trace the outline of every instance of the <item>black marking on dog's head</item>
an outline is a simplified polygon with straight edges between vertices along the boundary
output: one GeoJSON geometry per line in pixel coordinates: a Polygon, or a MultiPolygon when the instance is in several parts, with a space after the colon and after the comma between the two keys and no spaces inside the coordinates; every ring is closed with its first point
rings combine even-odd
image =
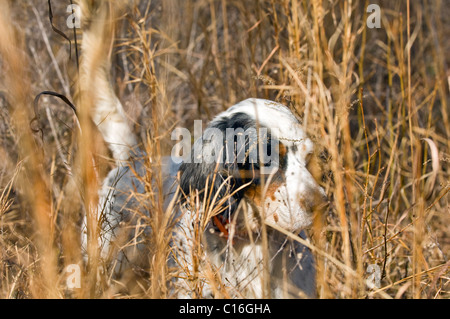
{"type": "Polygon", "coordinates": [[[198,189],[200,199],[204,200],[205,192],[210,192],[206,198],[211,201],[213,197],[217,194],[216,202],[228,195],[229,198],[222,214],[228,217],[236,210],[245,192],[245,187],[241,187],[249,182],[253,185],[259,184],[260,178],[259,173],[261,165],[275,164],[282,167],[286,165],[285,158],[278,162],[278,156],[273,156],[272,143],[276,143],[276,149],[278,153],[278,141],[273,141],[268,128],[266,135],[257,139],[256,120],[247,114],[239,112],[231,115],[213,120],[205,131],[201,140],[195,141],[194,148],[201,144],[204,150],[202,156],[212,155],[204,153],[220,150],[220,154],[213,154],[218,160],[211,162],[205,161],[195,162],[196,153],[192,150],[190,163],[183,163],[180,168],[181,175],[180,186],[183,193],[187,195],[198,189]],[[217,129],[223,134],[221,139],[206,138],[208,129],[217,129]],[[239,133],[230,139],[226,134],[232,130],[239,133]],[[263,152],[259,152],[260,140],[266,144],[263,152]],[[260,158],[261,154],[270,158],[260,158]],[[219,143],[222,145],[210,145],[214,143],[219,143]],[[204,189],[208,182],[208,189],[204,189]],[[256,158],[250,155],[256,154],[256,158]]]}

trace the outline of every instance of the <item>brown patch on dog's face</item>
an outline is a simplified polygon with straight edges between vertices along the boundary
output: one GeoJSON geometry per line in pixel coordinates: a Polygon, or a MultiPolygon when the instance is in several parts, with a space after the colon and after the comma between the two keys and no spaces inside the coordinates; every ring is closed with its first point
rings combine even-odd
{"type": "MultiPolygon", "coordinates": [[[[270,179],[270,184],[264,187],[268,190],[262,195],[263,190],[261,184],[253,184],[248,187],[244,193],[244,196],[254,204],[260,210],[266,201],[267,206],[271,205],[265,199],[269,199],[273,202],[277,201],[276,200],[275,194],[280,187],[285,184],[284,171],[283,172],[284,167],[281,164],[277,171],[270,179]]],[[[286,159],[287,154],[287,150],[286,146],[279,142],[278,152],[279,158],[279,163],[284,163],[286,159]]],[[[270,178],[267,174],[266,179],[270,178]]]]}
{"type": "MultiPolygon", "coordinates": [[[[257,184],[253,184],[246,189],[244,195],[246,201],[251,205],[248,206],[252,208],[251,212],[245,217],[250,223],[252,231],[256,231],[261,225],[262,219],[265,220],[267,219],[267,213],[273,210],[273,204],[275,203],[280,204],[276,197],[276,193],[284,184],[278,180],[267,185],[267,191],[263,194],[263,190],[262,185],[257,184]],[[265,217],[261,216],[262,212],[265,212],[265,217]],[[263,205],[265,206],[263,210],[263,205]]],[[[279,219],[277,213],[273,213],[273,218],[277,223],[279,219]]]]}
{"type": "Polygon", "coordinates": [[[280,162],[285,158],[287,153],[287,149],[286,146],[281,143],[279,143],[279,147],[278,150],[279,154],[280,162]]]}
{"type": "MultiPolygon", "coordinates": [[[[263,197],[262,190],[263,192],[261,185],[252,185],[247,188],[247,189],[244,194],[246,198],[252,201],[257,207],[261,208],[263,204],[263,197]]],[[[273,201],[275,201],[275,193],[277,190],[282,184],[282,183],[278,181],[279,182],[271,182],[267,189],[266,193],[264,194],[264,198],[268,197],[269,198],[273,201]]]]}
{"type": "Polygon", "coordinates": [[[277,213],[273,213],[273,218],[276,223],[278,223],[279,219],[278,214],[277,213]]]}

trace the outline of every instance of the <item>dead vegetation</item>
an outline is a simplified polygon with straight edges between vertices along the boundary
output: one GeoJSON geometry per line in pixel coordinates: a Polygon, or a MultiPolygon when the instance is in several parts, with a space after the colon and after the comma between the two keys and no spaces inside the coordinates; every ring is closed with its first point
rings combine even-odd
{"type": "MultiPolygon", "coordinates": [[[[449,298],[450,213],[449,180],[450,145],[449,100],[450,75],[449,62],[450,10],[444,1],[376,1],[381,9],[381,28],[367,28],[369,1],[340,1],[262,0],[258,1],[198,0],[134,1],[116,21],[116,40],[114,46],[112,80],[128,116],[152,161],[148,166],[148,192],[142,200],[143,207],[152,213],[146,222],[157,230],[148,240],[151,250],[149,267],[133,275],[134,287],[125,286],[126,274],[119,280],[102,267],[94,245],[86,263],[82,257],[78,224],[81,216],[96,208],[98,185],[112,164],[107,150],[78,101],[77,52],[82,30],[73,30],[67,27],[69,1],[52,1],[53,25],[71,40],[71,44],[50,26],[48,3],[3,0],[0,4],[0,185],[0,298],[170,298],[174,295],[166,283],[175,275],[166,263],[170,226],[165,216],[162,199],[151,188],[162,186],[159,164],[160,156],[169,155],[173,143],[169,135],[175,126],[191,128],[195,119],[207,121],[230,105],[248,97],[269,98],[288,105],[301,120],[317,146],[315,176],[326,190],[331,203],[325,213],[317,217],[310,233],[317,261],[317,298],[449,298]],[[82,265],[81,288],[67,288],[67,265],[82,265]],[[44,91],[58,92],[74,104],[77,113],[60,99],[45,94],[34,104],[35,96],[44,91]]],[[[200,284],[202,279],[214,282],[217,296],[229,298],[230,292],[210,267],[191,275],[200,284]]]]}

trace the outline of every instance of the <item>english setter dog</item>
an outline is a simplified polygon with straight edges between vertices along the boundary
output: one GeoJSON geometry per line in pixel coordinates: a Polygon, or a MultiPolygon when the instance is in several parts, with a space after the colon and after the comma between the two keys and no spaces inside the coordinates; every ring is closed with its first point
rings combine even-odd
{"type": "MultiPolygon", "coordinates": [[[[193,282],[189,276],[199,264],[209,264],[220,276],[222,284],[231,288],[235,297],[315,297],[315,265],[312,253],[306,246],[286,236],[285,232],[290,232],[305,238],[304,229],[311,225],[314,209],[325,202],[325,192],[317,183],[307,168],[308,161],[313,151],[313,143],[306,135],[300,123],[286,106],[272,101],[251,98],[243,101],[216,116],[204,131],[201,137],[195,141],[189,156],[180,164],[169,158],[165,167],[165,195],[171,208],[175,223],[172,242],[174,254],[168,262],[179,267],[182,271],[175,285],[180,297],[189,297],[193,282]],[[197,243],[201,249],[195,249],[197,243]]],[[[100,192],[101,230],[101,244],[103,252],[107,254],[116,241],[124,224],[133,225],[133,236],[137,238],[136,231],[139,220],[133,213],[143,204],[131,194],[142,194],[146,192],[142,179],[145,174],[146,153],[138,146],[137,138],[128,124],[121,104],[110,83],[109,74],[111,66],[109,50],[105,50],[105,38],[108,15],[97,15],[83,31],[81,85],[95,86],[93,101],[92,118],[112,152],[118,166],[107,175],[100,192]]],[[[214,297],[214,288],[206,282],[202,286],[201,297],[214,297]]],[[[136,244],[138,256],[144,252],[136,244]]],[[[118,259],[129,259],[125,252],[118,259]]],[[[151,232],[148,226],[141,233],[151,232]]]]}

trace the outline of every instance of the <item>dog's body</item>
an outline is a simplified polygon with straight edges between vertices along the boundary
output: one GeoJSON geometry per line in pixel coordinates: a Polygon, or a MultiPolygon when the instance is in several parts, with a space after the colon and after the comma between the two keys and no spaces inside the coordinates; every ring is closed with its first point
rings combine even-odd
{"type": "MultiPolygon", "coordinates": [[[[306,167],[313,146],[311,141],[307,138],[295,116],[283,105],[270,101],[258,99],[248,99],[230,108],[216,117],[208,127],[225,134],[229,128],[238,132],[231,141],[221,138],[213,139],[206,129],[202,138],[195,142],[191,160],[178,165],[168,158],[165,170],[166,174],[165,191],[166,202],[171,203],[173,218],[176,222],[172,243],[174,255],[170,262],[182,269],[175,288],[183,296],[190,296],[193,286],[201,287],[201,296],[214,296],[218,288],[203,278],[192,280],[192,274],[203,267],[220,276],[221,285],[226,286],[229,295],[237,297],[315,297],[315,267],[311,251],[305,246],[267,225],[271,225],[298,234],[311,224],[314,207],[322,202],[325,192],[316,183],[306,167]],[[250,150],[256,150],[256,160],[249,157],[250,150]],[[260,135],[259,128],[266,128],[265,135],[260,135]],[[241,141],[243,149],[234,148],[241,141]],[[240,132],[244,134],[244,139],[240,140],[240,132]]],[[[101,228],[101,243],[104,254],[111,252],[111,244],[115,244],[123,224],[132,225],[132,237],[151,231],[148,226],[139,230],[139,216],[134,212],[142,210],[142,202],[130,194],[142,194],[146,191],[142,179],[146,172],[146,154],[137,147],[137,141],[126,121],[120,102],[114,93],[108,79],[109,57],[107,52],[101,64],[91,64],[94,44],[103,34],[101,21],[84,31],[82,71],[85,77],[90,76],[98,87],[91,116],[110,147],[118,165],[109,173],[100,192],[101,228]]]]}
{"type": "MultiPolygon", "coordinates": [[[[223,208],[205,228],[203,235],[207,254],[220,271],[222,278],[227,280],[241,295],[261,297],[313,296],[315,289],[315,270],[313,258],[309,249],[297,242],[289,240],[279,232],[267,226],[267,245],[263,239],[263,224],[274,225],[295,234],[311,224],[312,213],[314,206],[320,204],[324,196],[324,192],[316,183],[306,168],[307,158],[312,151],[312,143],[304,134],[298,121],[286,107],[276,102],[260,99],[248,99],[237,104],[217,116],[207,127],[202,138],[195,142],[190,162],[181,164],[180,171],[181,175],[180,183],[183,193],[188,194],[200,191],[200,200],[207,203],[204,207],[217,206],[223,208]],[[269,283],[264,286],[264,253],[267,249],[267,274],[269,283]],[[251,150],[255,150],[255,161],[251,161],[251,150]],[[267,129],[264,138],[257,130],[267,129]],[[224,138],[231,129],[236,135],[224,138]],[[269,287],[270,294],[264,294],[264,287],[269,287]],[[202,196],[201,191],[212,194],[202,196]],[[266,165],[258,162],[265,159],[266,165]],[[212,138],[216,133],[220,138],[212,138]],[[242,143],[238,147],[240,136],[242,143]],[[264,149],[266,154],[259,154],[264,149]],[[211,154],[216,155],[214,161],[211,154]],[[262,173],[264,167],[266,172],[262,173]]],[[[194,217],[187,208],[184,212],[181,225],[190,225],[194,217]]],[[[189,262],[189,251],[182,250],[187,257],[189,262]]]]}

